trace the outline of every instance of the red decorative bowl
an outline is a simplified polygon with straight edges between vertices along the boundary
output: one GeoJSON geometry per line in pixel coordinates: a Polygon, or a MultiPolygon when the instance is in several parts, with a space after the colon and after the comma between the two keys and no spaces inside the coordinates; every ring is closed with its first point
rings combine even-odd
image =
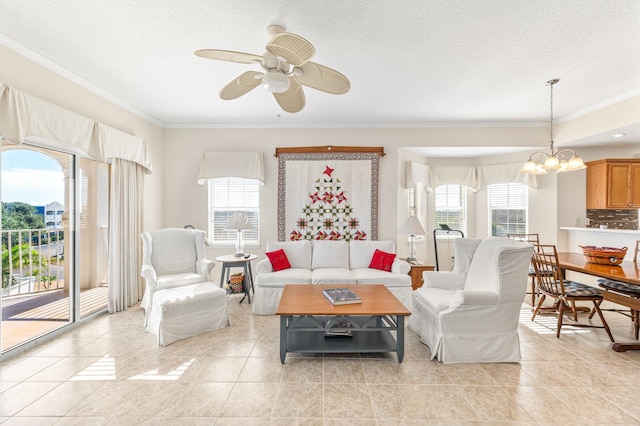
{"type": "Polygon", "coordinates": [[[580,246],[585,257],[588,262],[606,265],[618,265],[622,263],[627,251],[627,247],[618,248],[610,247],[582,246],[580,246]]]}

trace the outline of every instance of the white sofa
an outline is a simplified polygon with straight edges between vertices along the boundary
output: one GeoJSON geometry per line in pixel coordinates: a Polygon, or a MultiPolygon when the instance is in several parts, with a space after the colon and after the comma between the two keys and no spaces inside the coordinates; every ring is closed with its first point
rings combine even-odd
{"type": "Polygon", "coordinates": [[[411,296],[412,292],[411,279],[409,275],[410,267],[409,263],[395,258],[390,272],[368,268],[376,249],[389,253],[396,253],[393,241],[370,241],[302,240],[301,241],[267,242],[266,253],[283,249],[292,268],[274,272],[271,263],[267,257],[256,264],[256,273],[254,285],[254,293],[253,314],[270,315],[275,314],[285,284],[333,284],[337,285],[354,284],[384,284],[409,310],[411,306],[411,296]]]}
{"type": "Polygon", "coordinates": [[[444,363],[475,363],[520,362],[520,350],[518,330],[520,310],[525,297],[533,245],[504,238],[490,237],[483,239],[462,238],[454,240],[455,265],[453,272],[423,272],[424,285],[413,293],[413,309],[407,326],[418,334],[431,351],[431,359],[436,358],[444,363]]]}

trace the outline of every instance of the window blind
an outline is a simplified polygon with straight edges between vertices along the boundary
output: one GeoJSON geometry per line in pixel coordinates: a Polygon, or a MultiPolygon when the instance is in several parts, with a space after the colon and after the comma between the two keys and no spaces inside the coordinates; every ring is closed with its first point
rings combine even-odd
{"type": "Polygon", "coordinates": [[[464,190],[461,185],[439,185],[435,191],[435,206],[436,214],[435,219],[436,225],[441,224],[447,224],[451,229],[463,231],[466,234],[465,224],[464,226],[466,203],[464,190]]]}
{"type": "Polygon", "coordinates": [[[209,213],[209,239],[214,243],[234,243],[237,238],[237,231],[224,229],[230,219],[232,214],[236,212],[241,212],[245,214],[254,229],[242,230],[243,242],[258,242],[259,232],[259,193],[260,185],[258,180],[232,177],[225,178],[209,179],[210,200],[209,213]]]}
{"type": "Polygon", "coordinates": [[[505,236],[510,233],[527,233],[528,186],[523,184],[515,183],[505,183],[503,184],[494,184],[488,186],[489,210],[489,214],[491,230],[491,235],[496,236],[505,236]]]}

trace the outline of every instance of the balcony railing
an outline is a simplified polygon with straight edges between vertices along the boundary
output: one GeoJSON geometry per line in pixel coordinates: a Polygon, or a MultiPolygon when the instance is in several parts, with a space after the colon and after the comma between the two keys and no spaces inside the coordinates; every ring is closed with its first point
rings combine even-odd
{"type": "Polygon", "coordinates": [[[46,229],[24,229],[20,230],[2,230],[2,296],[24,295],[64,288],[64,235],[62,230],[46,229]]]}

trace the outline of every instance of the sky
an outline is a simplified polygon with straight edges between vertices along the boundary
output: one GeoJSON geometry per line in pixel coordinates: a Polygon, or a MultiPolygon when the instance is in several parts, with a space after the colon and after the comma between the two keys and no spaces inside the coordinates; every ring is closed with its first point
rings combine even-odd
{"type": "Polygon", "coordinates": [[[36,206],[43,206],[56,201],[64,206],[64,175],[60,165],[50,157],[44,154],[33,151],[20,149],[11,149],[2,152],[1,179],[0,197],[2,202],[24,202],[36,206]]]}

